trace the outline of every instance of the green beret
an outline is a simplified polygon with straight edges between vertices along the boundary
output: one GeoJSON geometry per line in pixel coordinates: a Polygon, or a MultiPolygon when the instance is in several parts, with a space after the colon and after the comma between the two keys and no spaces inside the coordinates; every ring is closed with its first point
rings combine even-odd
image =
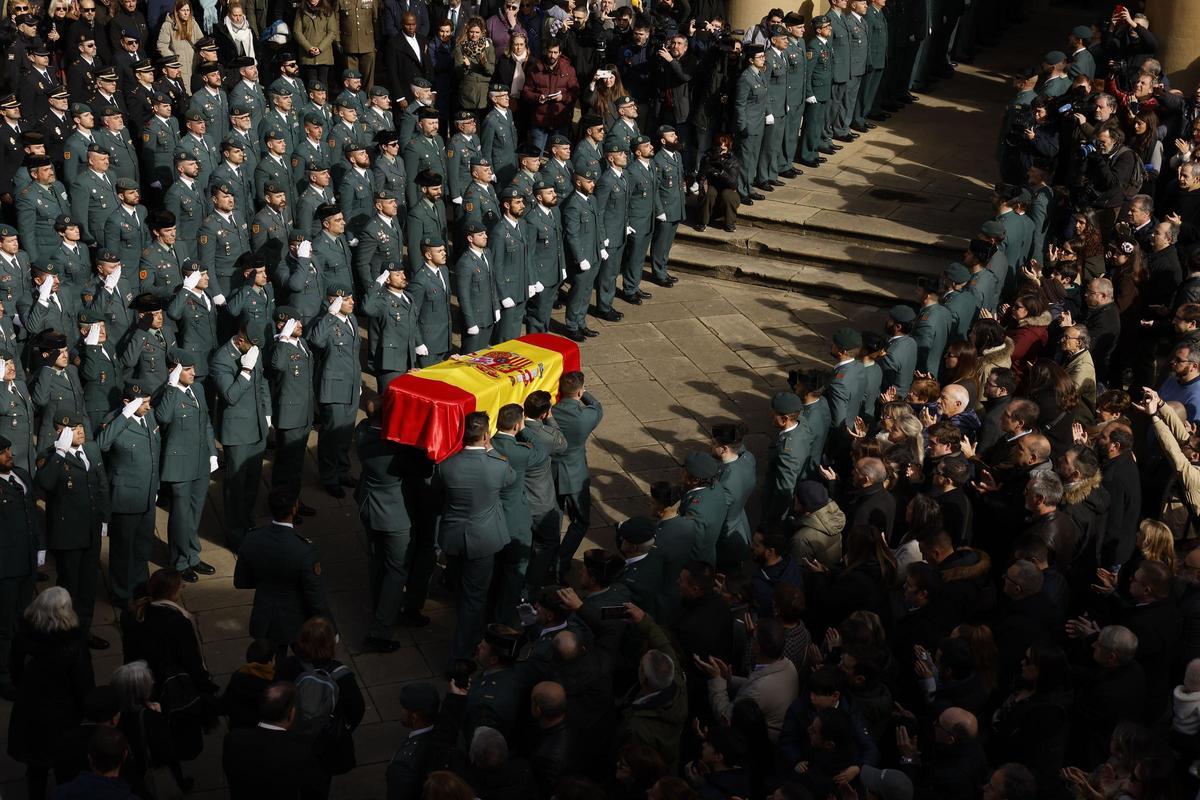
{"type": "Polygon", "coordinates": [[[951,283],[958,284],[964,284],[968,282],[971,276],[968,268],[964,265],[955,261],[947,267],[943,274],[951,283]]]}
{"type": "Polygon", "coordinates": [[[779,392],[773,396],[771,403],[771,407],[774,412],[781,414],[796,414],[802,412],[804,404],[802,398],[792,392],[779,392]]]}
{"type": "Polygon", "coordinates": [[[846,351],[858,349],[862,346],[862,337],[858,330],[847,327],[841,327],[835,331],[832,337],[833,343],[841,350],[846,351]]]}
{"type": "Polygon", "coordinates": [[[700,480],[709,480],[716,477],[719,472],[719,464],[713,456],[706,452],[691,452],[685,458],[684,466],[689,475],[700,480]]]}
{"type": "Polygon", "coordinates": [[[913,322],[916,316],[914,311],[910,306],[904,305],[895,305],[889,309],[888,314],[891,319],[896,322],[902,324],[907,324],[913,322]]]}

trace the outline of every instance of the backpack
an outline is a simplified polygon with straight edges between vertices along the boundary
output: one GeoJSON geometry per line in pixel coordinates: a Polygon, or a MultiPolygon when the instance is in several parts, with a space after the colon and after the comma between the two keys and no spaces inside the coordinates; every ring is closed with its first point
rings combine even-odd
{"type": "Polygon", "coordinates": [[[1112,160],[1115,169],[1115,162],[1125,151],[1133,157],[1135,167],[1128,181],[1122,184],[1122,188],[1125,199],[1130,199],[1141,192],[1143,184],[1147,179],[1148,175],[1145,165],[1140,157],[1129,148],[1122,146],[1114,155],[1112,160]]]}
{"type": "Polygon", "coordinates": [[[340,695],[338,680],[351,673],[348,667],[340,664],[331,671],[301,661],[305,669],[295,680],[296,694],[294,731],[313,740],[314,755],[324,771],[332,775],[344,774],[357,766],[351,730],[346,722],[339,703],[340,695]]]}

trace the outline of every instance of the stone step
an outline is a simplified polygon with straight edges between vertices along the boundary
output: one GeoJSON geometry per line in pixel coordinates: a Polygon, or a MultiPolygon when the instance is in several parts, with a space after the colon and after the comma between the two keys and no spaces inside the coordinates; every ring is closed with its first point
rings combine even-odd
{"type": "Polygon", "coordinates": [[[750,266],[764,257],[792,270],[804,269],[808,273],[824,270],[835,283],[844,275],[856,275],[871,279],[912,286],[919,277],[937,276],[954,257],[944,250],[917,252],[867,239],[829,238],[813,234],[805,235],[784,231],[741,226],[733,233],[711,227],[702,232],[684,224],[679,229],[675,247],[687,246],[707,251],[710,259],[750,266]]]}
{"type": "Polygon", "coordinates": [[[887,307],[899,301],[915,301],[916,275],[910,272],[894,272],[890,274],[864,268],[861,263],[802,263],[793,259],[715,248],[677,239],[670,256],[671,269],[719,278],[781,288],[810,295],[858,302],[878,307],[887,307]]]}

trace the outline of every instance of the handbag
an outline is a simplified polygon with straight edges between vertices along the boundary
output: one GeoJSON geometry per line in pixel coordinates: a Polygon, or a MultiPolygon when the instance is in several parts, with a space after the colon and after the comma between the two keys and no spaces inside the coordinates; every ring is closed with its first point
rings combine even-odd
{"type": "Polygon", "coordinates": [[[167,716],[198,709],[200,695],[191,676],[187,671],[176,668],[170,668],[163,671],[166,673],[160,685],[159,698],[164,712],[167,716]]]}
{"type": "Polygon", "coordinates": [[[169,766],[164,765],[152,766],[150,752],[144,722],[144,715],[145,709],[140,709],[139,714],[139,725],[145,769],[144,778],[147,800],[183,800],[184,794],[169,766]]]}

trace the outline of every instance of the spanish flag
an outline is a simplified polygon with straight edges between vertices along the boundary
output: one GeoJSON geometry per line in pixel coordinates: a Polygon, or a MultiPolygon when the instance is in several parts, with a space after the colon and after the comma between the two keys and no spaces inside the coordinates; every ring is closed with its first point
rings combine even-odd
{"type": "Polygon", "coordinates": [[[405,374],[392,381],[384,396],[383,435],[391,441],[424,449],[431,460],[440,462],[461,449],[465,415],[477,411],[487,412],[494,432],[499,408],[511,403],[522,403],[531,392],[543,390],[556,397],[559,381],[563,373],[580,370],[579,348],[575,343],[561,336],[541,333],[523,336],[474,353],[457,355],[436,365],[405,374]]]}

